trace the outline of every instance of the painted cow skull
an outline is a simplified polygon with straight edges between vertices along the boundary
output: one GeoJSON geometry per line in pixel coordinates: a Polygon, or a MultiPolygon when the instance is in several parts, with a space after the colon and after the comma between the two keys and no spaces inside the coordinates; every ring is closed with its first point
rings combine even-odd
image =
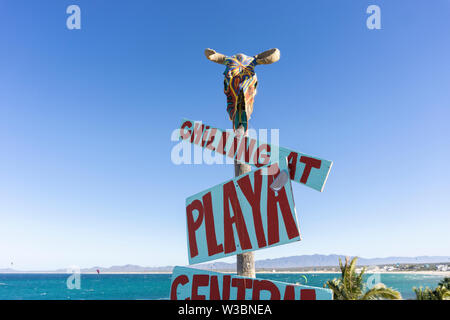
{"type": "Polygon", "coordinates": [[[248,122],[253,111],[253,107],[254,99],[258,82],[254,69],[256,65],[274,63],[280,59],[280,51],[276,48],[268,50],[252,57],[240,53],[229,57],[219,53],[212,49],[205,49],[205,55],[209,60],[226,66],[224,74],[224,92],[227,97],[227,111],[232,122],[235,130],[242,124],[246,132],[248,128],[248,122]]]}

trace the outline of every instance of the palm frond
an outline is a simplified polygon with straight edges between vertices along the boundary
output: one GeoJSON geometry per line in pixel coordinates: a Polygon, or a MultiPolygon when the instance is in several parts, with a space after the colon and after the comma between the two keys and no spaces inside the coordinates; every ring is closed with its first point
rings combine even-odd
{"type": "Polygon", "coordinates": [[[391,288],[387,288],[387,287],[383,285],[379,285],[369,290],[364,294],[360,300],[377,300],[381,299],[398,300],[402,299],[401,295],[398,291],[391,288]]]}
{"type": "Polygon", "coordinates": [[[366,300],[373,299],[401,299],[401,296],[399,292],[393,289],[384,287],[384,285],[375,287],[365,292],[364,277],[366,269],[364,266],[361,271],[362,272],[356,273],[356,266],[358,257],[353,257],[350,261],[350,257],[345,257],[345,263],[343,263],[341,258],[339,258],[339,265],[341,272],[341,278],[327,281],[326,286],[333,291],[333,299],[338,300],[358,300],[362,299],[366,300]]]}
{"type": "Polygon", "coordinates": [[[435,292],[428,287],[423,288],[423,287],[418,288],[414,287],[413,289],[416,295],[416,299],[419,300],[442,300],[440,299],[439,298],[439,294],[436,292],[435,292]]]}
{"type": "Polygon", "coordinates": [[[439,282],[438,286],[442,286],[450,290],[450,277],[445,277],[444,279],[439,282]]]}

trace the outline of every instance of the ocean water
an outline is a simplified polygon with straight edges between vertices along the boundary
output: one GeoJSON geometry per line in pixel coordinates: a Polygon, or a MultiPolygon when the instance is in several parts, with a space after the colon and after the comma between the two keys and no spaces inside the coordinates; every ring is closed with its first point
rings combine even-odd
{"type": "MultiPolygon", "coordinates": [[[[111,299],[126,300],[149,299],[169,299],[171,274],[165,274],[86,274],[82,274],[80,280],[80,289],[68,289],[66,282],[69,274],[0,274],[0,300],[49,300],[53,299],[62,300],[96,300],[111,299]]],[[[400,274],[380,274],[380,281],[386,285],[400,291],[404,299],[414,299],[415,295],[411,288],[415,287],[426,286],[434,288],[443,277],[434,275],[400,274]]],[[[256,278],[262,278],[292,283],[298,282],[304,285],[305,281],[303,274],[283,274],[272,273],[268,274],[258,274],[256,278]]],[[[340,276],[337,274],[324,274],[304,274],[308,285],[322,287],[326,281],[340,276]]]]}

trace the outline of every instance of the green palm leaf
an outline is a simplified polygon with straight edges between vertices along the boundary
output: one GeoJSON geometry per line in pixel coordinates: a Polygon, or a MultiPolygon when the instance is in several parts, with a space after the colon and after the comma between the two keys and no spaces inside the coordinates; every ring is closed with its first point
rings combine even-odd
{"type": "Polygon", "coordinates": [[[387,288],[384,284],[375,287],[365,292],[365,293],[360,300],[377,300],[381,299],[398,300],[402,299],[401,294],[397,291],[393,289],[389,288],[387,288]]]}
{"type": "Polygon", "coordinates": [[[355,257],[350,261],[350,257],[346,257],[344,264],[340,258],[339,261],[339,265],[341,272],[341,278],[328,281],[325,285],[326,286],[333,291],[333,299],[338,300],[362,300],[385,299],[401,299],[401,296],[399,292],[391,288],[387,288],[383,285],[379,285],[365,292],[365,287],[363,278],[366,270],[364,267],[359,274],[356,271],[357,257],[355,257]]]}

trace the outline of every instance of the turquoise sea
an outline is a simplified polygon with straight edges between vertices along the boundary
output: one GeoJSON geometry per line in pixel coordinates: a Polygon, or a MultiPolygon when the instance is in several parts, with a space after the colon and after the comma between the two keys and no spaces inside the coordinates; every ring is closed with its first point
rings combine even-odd
{"type": "MultiPolygon", "coordinates": [[[[168,299],[170,288],[170,274],[91,274],[81,274],[80,283],[80,289],[68,289],[66,283],[69,274],[0,274],[0,300],[47,300],[51,299],[74,300],[91,300],[112,299],[125,300],[148,299],[168,299]]],[[[414,299],[415,295],[411,288],[415,287],[428,286],[434,288],[444,276],[408,274],[380,274],[380,281],[386,285],[400,291],[404,299],[414,299]]],[[[304,283],[305,279],[302,274],[283,274],[272,273],[268,274],[258,274],[257,277],[293,283],[304,283]]],[[[326,281],[339,276],[338,274],[324,274],[304,274],[308,285],[322,287],[326,281]]]]}

